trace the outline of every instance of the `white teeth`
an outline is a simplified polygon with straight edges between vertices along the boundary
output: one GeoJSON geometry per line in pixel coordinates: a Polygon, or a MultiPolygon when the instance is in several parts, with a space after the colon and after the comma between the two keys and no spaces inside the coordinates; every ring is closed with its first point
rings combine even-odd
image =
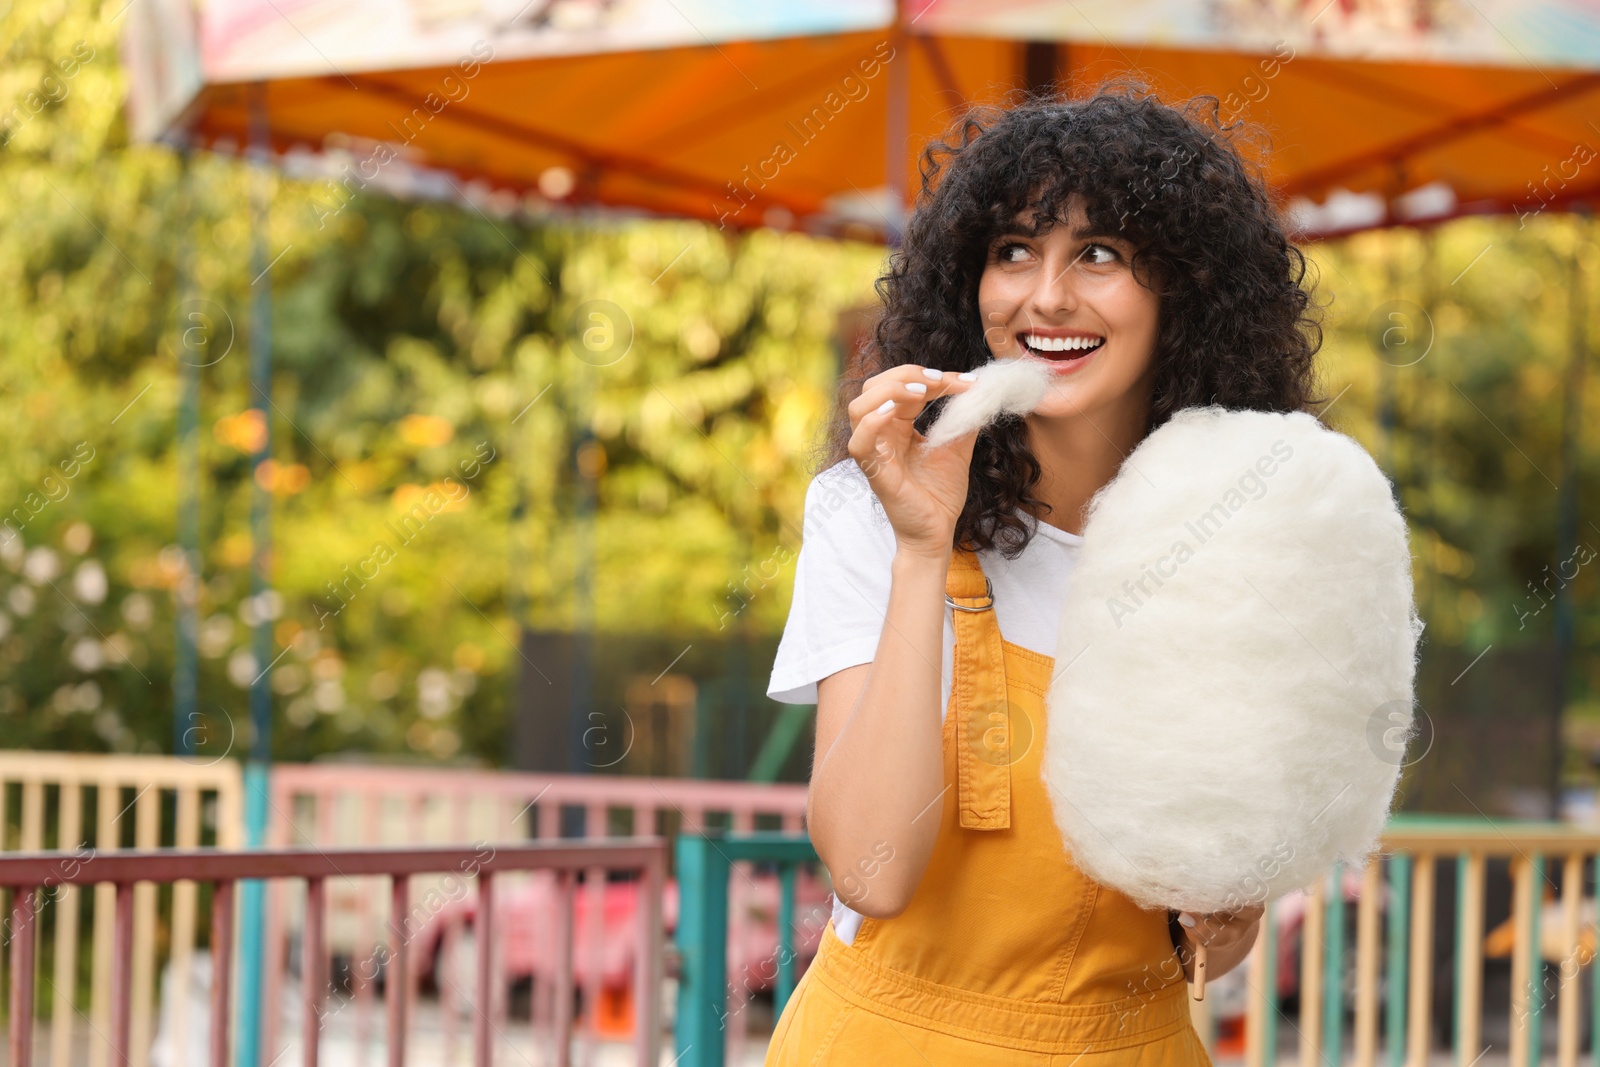
{"type": "Polygon", "coordinates": [[[1063,351],[1092,349],[1103,343],[1104,339],[1096,337],[1066,337],[1054,338],[1030,334],[1023,335],[1023,339],[1028,346],[1038,351],[1063,351]]]}

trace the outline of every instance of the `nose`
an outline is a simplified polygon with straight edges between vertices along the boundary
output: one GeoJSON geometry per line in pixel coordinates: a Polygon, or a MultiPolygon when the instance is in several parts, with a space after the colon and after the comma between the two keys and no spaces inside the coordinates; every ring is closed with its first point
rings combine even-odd
{"type": "Polygon", "coordinates": [[[1027,310],[1034,316],[1048,320],[1056,319],[1071,313],[1076,309],[1078,302],[1076,291],[1077,272],[1073,270],[1074,261],[1064,256],[1049,255],[1042,263],[1027,301],[1027,310]]]}

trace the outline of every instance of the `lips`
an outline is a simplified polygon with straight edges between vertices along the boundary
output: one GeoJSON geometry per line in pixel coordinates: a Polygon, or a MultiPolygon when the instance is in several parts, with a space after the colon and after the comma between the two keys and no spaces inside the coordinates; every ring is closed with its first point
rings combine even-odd
{"type": "Polygon", "coordinates": [[[1103,346],[1106,340],[1103,336],[1080,331],[1044,331],[1034,330],[1022,332],[1016,335],[1019,343],[1028,353],[1039,358],[1055,362],[1068,362],[1082,358],[1103,346]]]}

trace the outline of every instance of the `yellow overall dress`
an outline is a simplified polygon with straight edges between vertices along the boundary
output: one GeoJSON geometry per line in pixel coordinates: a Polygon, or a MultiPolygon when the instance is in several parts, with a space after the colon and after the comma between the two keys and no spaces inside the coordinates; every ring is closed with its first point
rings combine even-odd
{"type": "Polygon", "coordinates": [[[764,1067],[901,1067],[1015,1067],[1019,1065],[1097,1067],[1209,1067],[1211,1062],[1191,1023],[1188,993],[1162,910],[1142,910],[1123,894],[1090,880],[1068,859],[1040,772],[1052,658],[1006,642],[1000,635],[977,556],[957,548],[948,573],[947,592],[955,609],[954,678],[942,741],[945,789],[935,850],[907,909],[890,920],[864,917],[852,944],[839,939],[830,919],[819,948],[776,1024],[764,1067]]]}

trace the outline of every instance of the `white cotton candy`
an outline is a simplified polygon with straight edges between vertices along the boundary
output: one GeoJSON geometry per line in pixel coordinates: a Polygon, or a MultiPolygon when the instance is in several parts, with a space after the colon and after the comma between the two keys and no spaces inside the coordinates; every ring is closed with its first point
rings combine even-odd
{"type": "Polygon", "coordinates": [[[1336,860],[1360,866],[1376,848],[1397,785],[1412,720],[1416,648],[1423,626],[1415,611],[1407,530],[1388,481],[1362,446],[1305,413],[1279,414],[1206,407],[1185,409],[1145,438],[1089,504],[1080,555],[1062,612],[1042,763],[1058,827],[1078,868],[1142,905],[1205,913],[1263,903],[1324,876],[1336,860]]]}
{"type": "Polygon", "coordinates": [[[992,361],[974,370],[975,380],[968,389],[951,397],[926,435],[928,447],[937,447],[985,426],[1003,414],[1026,414],[1036,408],[1046,395],[1051,381],[1051,370],[1038,360],[1019,357],[992,361]]]}

